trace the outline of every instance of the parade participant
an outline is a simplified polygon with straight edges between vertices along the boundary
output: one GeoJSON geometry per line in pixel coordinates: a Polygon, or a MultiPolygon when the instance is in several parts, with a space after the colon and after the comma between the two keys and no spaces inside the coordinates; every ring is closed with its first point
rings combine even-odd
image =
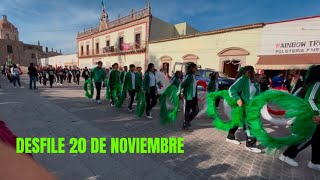
{"type": "MultiPolygon", "coordinates": [[[[46,86],[47,78],[47,69],[44,67],[42,70],[41,74],[42,74],[43,85],[46,86]]],[[[41,79],[41,78],[40,77],[40,79],[41,79]]]]}
{"type": "Polygon", "coordinates": [[[38,68],[38,76],[37,81],[40,83],[38,84],[42,84],[42,67],[40,68],[38,68]]]}
{"type": "Polygon", "coordinates": [[[137,92],[141,91],[142,89],[142,84],[143,80],[142,75],[142,68],[141,67],[137,67],[136,70],[136,77],[137,81],[135,82],[137,82],[136,86],[137,88],[137,92]]]}
{"type": "Polygon", "coordinates": [[[214,92],[218,90],[218,77],[219,77],[217,72],[213,72],[215,73],[211,73],[210,76],[210,81],[208,85],[207,90],[209,92],[214,92]]]}
{"type": "MultiPolygon", "coordinates": [[[[120,72],[118,71],[119,65],[118,67],[118,63],[116,63],[112,65],[113,68],[110,73],[109,78],[108,84],[110,89],[111,94],[115,89],[116,91],[116,86],[120,84],[120,72]]],[[[116,97],[111,96],[111,106],[115,106],[115,103],[116,99],[113,99],[116,97]]],[[[118,95],[118,93],[116,96],[117,99],[118,95]]]]}
{"type": "Polygon", "coordinates": [[[298,154],[300,152],[306,148],[311,145],[312,147],[312,160],[308,163],[308,167],[315,170],[320,171],[320,123],[320,75],[319,77],[320,71],[320,65],[312,66],[309,70],[305,83],[302,89],[298,92],[298,96],[303,98],[309,102],[310,106],[314,112],[314,116],[313,118],[314,122],[318,124],[316,130],[313,135],[312,139],[310,139],[303,143],[298,145],[290,146],[284,153],[280,155],[279,159],[284,162],[290,165],[295,167],[299,165],[294,159],[298,154]]]}
{"type": "Polygon", "coordinates": [[[76,81],[75,81],[79,86],[80,82],[80,75],[81,73],[79,68],[77,66],[77,69],[75,71],[76,81]]]}
{"type": "Polygon", "coordinates": [[[272,78],[272,88],[282,87],[284,82],[283,75],[283,73],[279,73],[279,75],[272,78]]]}
{"type": "Polygon", "coordinates": [[[103,63],[100,60],[98,63],[98,66],[93,69],[92,69],[90,77],[92,78],[90,79],[93,79],[95,83],[95,87],[97,92],[96,97],[97,102],[98,100],[98,104],[101,104],[100,94],[102,85],[102,81],[103,83],[105,79],[105,72],[104,68],[102,68],[103,63]]]}
{"type": "Polygon", "coordinates": [[[148,68],[144,75],[143,84],[143,88],[145,92],[146,98],[146,114],[147,118],[151,120],[152,119],[151,112],[152,108],[157,104],[157,98],[156,96],[157,92],[157,88],[155,74],[155,68],[153,63],[148,64],[148,68]]]}
{"type": "Polygon", "coordinates": [[[173,85],[178,89],[179,89],[181,82],[181,73],[182,75],[181,71],[176,71],[174,77],[173,76],[171,84],[173,85]]]}
{"type": "Polygon", "coordinates": [[[64,69],[61,68],[59,72],[60,81],[60,85],[63,85],[63,80],[64,82],[65,76],[64,69]]]}
{"type": "Polygon", "coordinates": [[[30,66],[28,68],[28,74],[30,79],[29,84],[29,88],[32,89],[32,83],[33,85],[33,89],[37,89],[36,84],[36,82],[38,75],[37,69],[35,68],[33,63],[30,63],[30,66]]]}
{"type": "Polygon", "coordinates": [[[135,95],[138,88],[136,87],[138,83],[136,82],[140,80],[136,77],[137,72],[136,74],[135,69],[135,65],[131,64],[129,67],[129,72],[127,73],[126,74],[124,78],[123,89],[124,92],[128,91],[128,92],[130,96],[130,101],[128,107],[129,112],[131,112],[133,111],[132,107],[134,100],[135,95]]]}
{"type": "Polygon", "coordinates": [[[64,68],[64,81],[67,81],[68,76],[68,72],[69,72],[68,68],[64,68]]]}
{"type": "Polygon", "coordinates": [[[51,67],[53,66],[49,66],[48,72],[47,72],[49,76],[47,77],[49,77],[48,80],[49,78],[50,88],[52,88],[53,83],[54,79],[54,75],[55,73],[53,68],[51,67]]]}
{"type": "Polygon", "coordinates": [[[68,74],[67,75],[68,79],[68,83],[72,83],[71,82],[73,74],[71,68],[69,69],[67,69],[68,74]]]}
{"type": "Polygon", "coordinates": [[[11,70],[12,66],[10,65],[11,66],[7,67],[6,71],[6,75],[8,79],[10,82],[11,84],[13,81],[13,79],[11,74],[11,70]]]}
{"type": "Polygon", "coordinates": [[[89,77],[90,74],[88,69],[89,68],[85,67],[82,73],[82,77],[85,79],[85,82],[89,77]]]}
{"type": "Polygon", "coordinates": [[[124,78],[126,74],[128,71],[128,67],[126,66],[124,66],[124,70],[120,73],[120,82],[123,83],[124,82],[124,78]]]}
{"type": "Polygon", "coordinates": [[[13,79],[13,84],[16,89],[16,82],[17,82],[20,88],[24,88],[21,86],[20,80],[20,76],[21,72],[20,69],[15,65],[17,64],[14,64],[11,70],[11,72],[13,79]]]}
{"type": "Polygon", "coordinates": [[[197,95],[197,83],[195,77],[195,75],[197,72],[198,71],[197,66],[195,63],[190,63],[187,67],[187,73],[186,77],[182,83],[181,84],[181,90],[183,90],[183,94],[185,102],[185,117],[184,122],[182,127],[184,130],[188,130],[191,126],[191,121],[196,117],[199,112],[198,102],[197,95]]]}
{"type": "MultiPolygon", "coordinates": [[[[246,105],[247,106],[248,105],[251,99],[255,96],[259,94],[259,86],[254,82],[254,68],[251,66],[245,66],[245,67],[241,69],[237,76],[236,81],[229,89],[229,93],[230,97],[231,97],[237,101],[238,106],[243,107],[245,112],[246,105]]],[[[245,149],[251,152],[255,153],[259,153],[263,152],[260,149],[256,148],[256,138],[252,137],[249,132],[249,128],[250,128],[246,122],[245,122],[244,129],[246,132],[247,139],[246,142],[246,147],[245,149]]],[[[235,128],[229,130],[229,132],[226,141],[235,144],[239,145],[241,143],[235,138],[235,134],[238,128],[239,127],[235,127],[235,128]]],[[[245,117],[244,116],[244,121],[245,121],[245,117]]]]}

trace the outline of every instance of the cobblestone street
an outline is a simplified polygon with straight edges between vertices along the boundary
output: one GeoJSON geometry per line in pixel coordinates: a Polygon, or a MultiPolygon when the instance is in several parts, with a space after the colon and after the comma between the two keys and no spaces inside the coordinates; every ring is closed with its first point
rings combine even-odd
{"type": "MultiPolygon", "coordinates": [[[[281,151],[270,153],[254,154],[244,150],[245,140],[242,133],[238,133],[242,144],[237,146],[225,142],[226,133],[215,129],[211,124],[212,119],[200,118],[194,120],[192,131],[181,131],[183,117],[180,111],[177,123],[162,127],[159,120],[159,108],[156,106],[153,112],[153,121],[145,118],[137,118],[134,113],[129,113],[125,107],[119,109],[111,107],[105,99],[100,106],[93,100],[85,98],[82,85],[78,86],[74,84],[55,85],[52,89],[38,84],[39,90],[29,91],[27,83],[28,77],[23,75],[22,79],[25,89],[14,88],[2,75],[1,82],[0,119],[4,120],[12,131],[20,137],[82,137],[86,138],[99,137],[183,137],[185,141],[185,153],[181,155],[159,154],[142,155],[122,154],[85,154],[73,155],[67,154],[61,155],[37,154],[33,156],[42,165],[62,180],[129,179],[176,180],[181,179],[250,179],[254,180],[261,179],[280,180],[295,179],[315,180],[320,179],[320,173],[314,171],[307,168],[307,164],[311,157],[310,148],[299,154],[296,160],[300,163],[299,168],[291,167],[279,161],[278,157],[281,151]]],[[[103,99],[106,91],[102,91],[103,99]]]]}

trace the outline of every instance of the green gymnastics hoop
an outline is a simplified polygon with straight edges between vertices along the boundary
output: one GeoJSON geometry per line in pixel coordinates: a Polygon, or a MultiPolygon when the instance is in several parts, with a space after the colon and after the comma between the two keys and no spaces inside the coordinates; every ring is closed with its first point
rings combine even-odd
{"type": "Polygon", "coordinates": [[[275,90],[270,90],[252,99],[249,105],[246,110],[246,121],[250,127],[250,133],[260,141],[263,146],[267,147],[269,151],[273,149],[277,149],[281,148],[285,146],[297,145],[311,138],[316,128],[316,125],[313,121],[313,112],[309,104],[305,100],[287,93],[275,90]],[[275,103],[282,109],[286,111],[285,118],[291,119],[292,121],[290,124],[291,135],[283,137],[273,137],[264,129],[263,124],[261,120],[261,109],[270,102],[275,103]]]}
{"type": "Polygon", "coordinates": [[[177,117],[177,113],[179,108],[180,103],[180,99],[178,95],[177,96],[178,91],[177,87],[173,85],[170,85],[159,98],[160,110],[160,120],[163,125],[168,124],[166,123],[171,123],[175,121],[177,117]],[[170,111],[168,111],[167,104],[167,98],[169,97],[171,103],[173,104],[174,108],[170,111]]]}
{"type": "Polygon", "coordinates": [[[209,117],[214,118],[213,122],[212,123],[214,127],[220,130],[227,131],[235,127],[241,127],[243,124],[243,120],[244,114],[243,107],[238,106],[236,101],[230,97],[227,90],[223,90],[225,91],[220,91],[208,93],[207,96],[207,112],[209,117]],[[224,121],[220,118],[215,105],[215,101],[219,98],[223,98],[232,109],[231,114],[231,119],[227,121],[224,121]]]}
{"type": "Polygon", "coordinates": [[[91,79],[89,79],[85,81],[84,85],[85,97],[92,99],[91,98],[93,97],[94,91],[93,83],[91,79]],[[90,93],[88,90],[88,85],[90,85],[90,93]]]}

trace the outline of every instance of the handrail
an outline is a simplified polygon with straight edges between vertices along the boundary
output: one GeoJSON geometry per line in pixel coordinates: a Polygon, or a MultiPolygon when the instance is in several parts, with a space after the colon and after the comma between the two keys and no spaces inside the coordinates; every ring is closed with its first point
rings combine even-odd
{"type": "MultiPolygon", "coordinates": [[[[150,7],[146,7],[146,8],[140,10],[132,13],[126,16],[118,18],[118,19],[108,22],[108,29],[109,29],[125,24],[133,21],[150,15],[150,7]]],[[[88,35],[94,34],[100,32],[100,28],[101,27],[97,26],[93,28],[92,28],[89,30],[83,32],[79,32],[77,36],[78,36],[78,38],[88,35]]]]}

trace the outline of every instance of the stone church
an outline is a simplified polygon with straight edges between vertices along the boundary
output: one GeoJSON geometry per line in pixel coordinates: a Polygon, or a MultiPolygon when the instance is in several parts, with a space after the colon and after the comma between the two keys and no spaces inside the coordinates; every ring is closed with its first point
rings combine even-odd
{"type": "Polygon", "coordinates": [[[41,46],[39,40],[37,45],[30,44],[26,44],[19,40],[19,33],[18,28],[8,21],[7,16],[3,14],[3,18],[0,22],[0,65],[9,64],[18,64],[21,66],[28,66],[32,62],[35,64],[39,64],[41,58],[45,58],[54,56],[61,55],[61,49],[59,53],[58,51],[53,52],[53,48],[50,52],[46,46],[45,52],[41,46]]]}

